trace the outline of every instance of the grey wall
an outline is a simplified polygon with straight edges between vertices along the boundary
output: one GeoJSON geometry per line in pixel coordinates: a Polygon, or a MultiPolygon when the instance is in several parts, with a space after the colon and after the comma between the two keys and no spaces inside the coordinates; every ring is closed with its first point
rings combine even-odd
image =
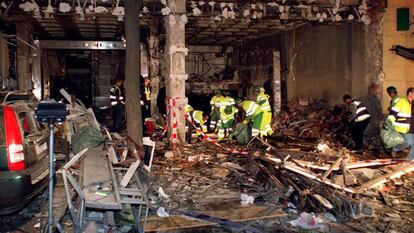
{"type": "Polygon", "coordinates": [[[364,72],[365,51],[364,47],[365,41],[363,24],[349,24],[339,25],[313,25],[309,24],[298,28],[294,31],[290,31],[284,36],[285,40],[283,44],[287,47],[286,60],[289,73],[286,77],[288,101],[300,97],[320,99],[324,98],[332,104],[341,103],[342,97],[346,92],[356,97],[361,97],[368,93],[364,72]]]}

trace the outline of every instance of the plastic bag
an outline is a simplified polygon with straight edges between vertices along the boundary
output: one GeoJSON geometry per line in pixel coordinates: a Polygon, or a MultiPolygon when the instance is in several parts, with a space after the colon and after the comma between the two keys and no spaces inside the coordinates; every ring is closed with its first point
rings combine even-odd
{"type": "Polygon", "coordinates": [[[391,121],[387,120],[388,121],[385,121],[380,133],[381,139],[385,148],[389,149],[390,148],[395,147],[404,143],[404,139],[401,134],[397,132],[393,126],[391,121]]]}
{"type": "Polygon", "coordinates": [[[234,139],[238,141],[238,143],[242,144],[246,144],[250,141],[251,137],[250,128],[244,124],[240,123],[238,124],[237,124],[235,129],[233,133],[230,136],[231,139],[234,139]]]}

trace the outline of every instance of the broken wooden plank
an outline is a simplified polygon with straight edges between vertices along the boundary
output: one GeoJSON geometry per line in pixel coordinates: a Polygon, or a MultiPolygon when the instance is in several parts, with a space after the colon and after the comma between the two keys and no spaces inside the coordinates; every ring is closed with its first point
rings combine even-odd
{"type": "Polygon", "coordinates": [[[121,160],[121,162],[125,161],[128,153],[128,149],[124,149],[122,153],[121,160]]]}
{"type": "Polygon", "coordinates": [[[140,161],[138,160],[134,162],[133,162],[129,168],[128,169],[121,181],[120,185],[125,188],[127,186],[131,179],[133,175],[136,171],[140,163],[140,161]]]}
{"type": "Polygon", "coordinates": [[[93,111],[92,108],[88,108],[87,111],[92,117],[93,118],[93,122],[92,122],[94,127],[99,130],[100,130],[100,125],[97,120],[93,111]]]}
{"type": "Polygon", "coordinates": [[[110,160],[113,164],[118,164],[119,162],[117,158],[115,150],[112,145],[108,148],[108,153],[110,160]]]}
{"type": "Polygon", "coordinates": [[[321,179],[318,175],[308,170],[306,170],[288,163],[286,163],[282,166],[286,169],[292,171],[310,179],[326,184],[337,189],[338,189],[351,193],[357,193],[356,189],[344,187],[335,183],[332,181],[328,179],[325,179],[323,182],[321,179]]]}
{"type": "Polygon", "coordinates": [[[366,190],[374,188],[393,179],[400,177],[403,175],[414,171],[414,161],[411,161],[404,164],[399,168],[394,171],[379,177],[373,179],[361,185],[357,190],[358,193],[362,192],[366,190]]]}
{"type": "Polygon", "coordinates": [[[104,128],[104,130],[106,134],[107,135],[109,140],[112,140],[112,137],[108,129],[106,128],[104,128]]]}
{"type": "MultiPolygon", "coordinates": [[[[376,160],[369,160],[355,161],[348,163],[347,168],[350,169],[354,169],[368,167],[379,166],[383,166],[392,164],[396,164],[405,162],[408,160],[402,159],[378,159],[376,160]]],[[[331,165],[324,165],[316,164],[313,162],[295,159],[293,160],[304,167],[321,170],[329,170],[330,166],[331,165]]],[[[336,171],[340,169],[339,165],[333,167],[333,171],[336,171]]]]}
{"type": "Polygon", "coordinates": [[[331,165],[329,169],[325,172],[321,178],[322,181],[324,181],[327,177],[333,170],[335,167],[339,166],[339,165],[343,159],[344,158],[340,157],[335,161],[335,163],[331,165]]]}
{"type": "MultiPolygon", "coordinates": [[[[226,210],[204,211],[203,214],[217,218],[225,219],[233,222],[237,222],[252,221],[263,219],[267,219],[287,216],[287,214],[280,209],[273,210],[273,211],[265,215],[263,213],[269,208],[265,206],[254,206],[250,206],[242,208],[230,208],[226,210]]],[[[181,216],[171,216],[167,218],[157,217],[156,216],[148,218],[147,223],[145,230],[146,232],[163,231],[170,231],[179,229],[199,227],[208,226],[218,225],[218,223],[196,219],[180,215],[181,216]]]]}
{"type": "Polygon", "coordinates": [[[75,155],[69,162],[64,165],[64,169],[69,169],[74,163],[78,161],[81,156],[89,149],[87,148],[84,149],[75,155]]]}
{"type": "Polygon", "coordinates": [[[62,88],[60,91],[59,89],[59,91],[66,100],[73,106],[73,104],[76,104],[74,105],[75,109],[81,110],[82,108],[78,103],[72,103],[72,97],[66,90],[62,88]]]}
{"type": "Polygon", "coordinates": [[[113,133],[112,133],[116,140],[120,140],[119,141],[127,139],[125,138],[127,137],[122,137],[122,136],[118,134],[120,133],[115,132],[113,133]]]}

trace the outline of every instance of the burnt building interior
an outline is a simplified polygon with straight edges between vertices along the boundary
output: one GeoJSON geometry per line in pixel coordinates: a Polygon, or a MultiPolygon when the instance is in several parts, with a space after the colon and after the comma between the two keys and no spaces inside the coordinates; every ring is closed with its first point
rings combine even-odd
{"type": "MultiPolygon", "coordinates": [[[[0,5],[0,88],[2,92],[31,92],[38,101],[53,100],[65,102],[70,107],[67,121],[56,135],[66,151],[59,168],[58,183],[63,195],[55,197],[62,210],[55,213],[65,232],[297,232],[302,229],[335,232],[411,232],[413,198],[404,194],[412,191],[414,164],[406,159],[408,151],[403,151],[398,159],[381,141],[381,129],[388,116],[389,99],[386,87],[395,86],[400,97],[405,97],[405,91],[413,85],[414,62],[413,0],[288,0],[240,1],[132,0],[3,0],[0,5]],[[236,122],[225,134],[226,138],[222,140],[219,128],[210,130],[214,108],[211,100],[219,91],[233,98],[235,109],[241,100],[257,102],[258,88],[263,89],[271,109],[269,126],[274,133],[262,137],[253,134],[253,119],[244,130],[249,134],[247,143],[241,143],[229,136],[238,129],[236,122]],[[371,118],[364,132],[364,148],[356,150],[347,120],[342,114],[346,111],[345,93],[363,102],[371,118]],[[120,89],[125,99],[117,99],[119,105],[123,104],[122,130],[112,132],[115,122],[112,92],[119,78],[124,81],[120,89]],[[81,139],[82,128],[93,137],[95,144],[78,146],[79,141],[93,140],[89,138],[81,139]],[[210,129],[204,132],[193,116],[194,110],[209,118],[199,120],[210,129]],[[144,116],[145,106],[142,100],[146,97],[149,102],[150,116],[144,116]],[[150,93],[143,91],[145,79],[150,80],[150,93]],[[194,109],[184,112],[188,104],[194,109]]],[[[40,227],[33,227],[38,221],[43,228],[46,223],[36,213],[4,228],[6,232],[21,229],[37,232],[40,227]]],[[[10,221],[0,215],[0,223],[10,221]]],[[[55,148],[57,156],[65,153],[55,148]]],[[[44,212],[45,206],[40,206],[38,211],[44,212]]]]}

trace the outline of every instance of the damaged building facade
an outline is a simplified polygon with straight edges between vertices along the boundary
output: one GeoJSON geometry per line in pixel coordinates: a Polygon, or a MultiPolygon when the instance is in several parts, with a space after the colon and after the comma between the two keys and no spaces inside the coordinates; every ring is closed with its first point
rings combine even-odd
{"type": "Polygon", "coordinates": [[[293,214],[295,219],[289,223],[306,229],[323,228],[319,218],[342,221],[351,219],[359,224],[348,226],[329,225],[334,232],[344,230],[363,231],[363,223],[357,221],[366,217],[373,219],[367,231],[392,232],[398,219],[408,224],[399,229],[407,233],[412,222],[406,212],[380,212],[377,220],[375,211],[411,202],[413,198],[399,193],[386,194],[387,183],[413,191],[414,184],[403,178],[414,171],[414,163],[406,160],[379,156],[384,150],[380,140],[380,129],[390,101],[385,88],[395,85],[401,97],[413,85],[414,64],[413,60],[414,32],[412,25],[414,0],[337,0],[209,1],[161,0],[136,1],[132,0],[24,1],[5,0],[0,5],[0,87],[2,92],[19,91],[31,92],[39,100],[62,100],[72,107],[61,136],[67,140],[71,151],[66,164],[59,169],[62,179],[62,198],[74,232],[95,232],[89,223],[95,218],[103,221],[105,231],[128,232],[115,219],[135,224],[138,232],[180,230],[187,228],[220,226],[219,230],[256,232],[281,230],[289,232],[283,221],[271,220],[293,214]],[[235,99],[256,100],[257,87],[263,87],[269,96],[273,119],[271,126],[275,132],[269,141],[253,136],[244,146],[230,140],[219,141],[214,132],[203,132],[185,110],[188,104],[206,115],[212,113],[211,100],[218,90],[235,99]],[[343,105],[344,93],[364,102],[372,118],[364,136],[372,147],[360,151],[348,150],[353,141],[341,131],[344,127],[334,105],[343,105]],[[125,112],[126,131],[108,132],[112,122],[111,89],[118,79],[123,80],[125,112]],[[97,146],[81,149],[73,144],[83,140],[77,137],[84,127],[97,138],[97,146]],[[186,143],[187,127],[196,128],[197,144],[186,143]],[[150,116],[156,123],[152,125],[145,119],[143,97],[150,101],[150,116]],[[151,91],[143,90],[145,79],[149,79],[151,91]],[[227,210],[219,210],[220,201],[225,201],[227,210]],[[384,216],[395,219],[380,222],[384,216]],[[309,212],[325,213],[317,217],[309,212]]]}
{"type": "MultiPolygon", "coordinates": [[[[317,1],[308,5],[305,1],[299,4],[261,3],[250,5],[234,3],[226,4],[184,4],[180,10],[180,18],[174,17],[173,7],[168,7],[168,3],[152,3],[151,10],[145,1],[141,14],[141,74],[152,79],[153,93],[152,107],[156,106],[157,90],[167,84],[173,67],[180,66],[183,83],[178,86],[183,86],[187,95],[201,95],[209,100],[217,88],[229,90],[236,96],[253,97],[255,86],[262,86],[271,76],[273,85],[273,103],[277,109],[295,98],[325,99],[333,104],[340,103],[342,94],[348,93],[359,98],[368,96],[370,87],[375,86],[376,95],[381,95],[385,74],[383,70],[383,16],[386,4],[381,1],[317,1]],[[175,48],[184,55],[181,61],[172,54],[175,48]],[[186,34],[176,38],[176,29],[186,34]],[[175,61],[182,64],[168,64],[175,61]]],[[[7,33],[16,37],[3,36],[2,47],[2,83],[3,89],[33,90],[39,98],[55,97],[61,87],[70,88],[80,84],[84,90],[70,90],[89,106],[110,105],[107,96],[111,85],[116,76],[124,76],[125,55],[123,49],[123,15],[114,10],[101,12],[75,11],[76,3],[65,12],[64,8],[39,16],[43,6],[40,1],[38,5],[22,4],[4,9],[3,22],[7,33]],[[72,40],[64,44],[62,40],[72,40]],[[114,41],[106,45],[104,41],[114,41]]],[[[207,103],[199,108],[206,108],[207,103]]]]}

